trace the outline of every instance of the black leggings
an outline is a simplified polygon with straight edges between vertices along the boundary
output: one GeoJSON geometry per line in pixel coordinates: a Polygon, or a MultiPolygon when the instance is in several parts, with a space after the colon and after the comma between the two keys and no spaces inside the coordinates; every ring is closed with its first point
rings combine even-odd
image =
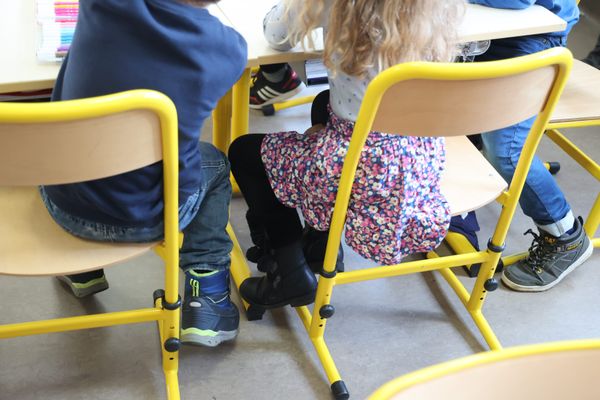
{"type": "MultiPolygon", "coordinates": [[[[302,234],[302,225],[295,209],[284,206],[276,197],[271,187],[261,158],[260,149],[264,134],[250,134],[239,137],[231,144],[228,154],[231,166],[231,170],[249,207],[248,224],[257,225],[262,224],[271,244],[275,248],[283,247],[300,239],[302,234]]],[[[327,106],[329,102],[329,91],[324,91],[317,96],[313,102],[311,113],[312,124],[326,124],[328,117],[327,106]]],[[[251,230],[261,227],[250,226],[251,230]]]]}
{"type": "MultiPolygon", "coordinates": [[[[248,219],[262,224],[272,247],[279,248],[300,240],[302,233],[302,225],[295,209],[284,206],[276,197],[270,185],[260,154],[260,147],[265,134],[249,134],[240,137],[233,142],[229,149],[229,155],[231,170],[248,205],[250,215],[248,219]]],[[[249,229],[260,229],[257,225],[249,229]]]]}

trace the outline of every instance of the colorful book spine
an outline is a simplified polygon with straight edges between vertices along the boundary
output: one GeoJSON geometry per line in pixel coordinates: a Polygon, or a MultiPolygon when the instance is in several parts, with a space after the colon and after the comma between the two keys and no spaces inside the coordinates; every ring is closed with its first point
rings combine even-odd
{"type": "Polygon", "coordinates": [[[38,50],[37,54],[40,61],[60,61],[67,53],[73,38],[79,10],[79,4],[78,0],[37,0],[37,19],[40,29],[40,36],[38,50]]]}

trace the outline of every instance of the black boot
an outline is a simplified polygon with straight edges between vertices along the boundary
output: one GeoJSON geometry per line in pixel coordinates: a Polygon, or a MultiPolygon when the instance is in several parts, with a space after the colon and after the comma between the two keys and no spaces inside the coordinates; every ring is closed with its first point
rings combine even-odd
{"type": "MultiPolygon", "coordinates": [[[[270,246],[263,224],[248,211],[246,217],[250,231],[250,236],[254,246],[249,248],[246,252],[246,259],[251,262],[256,263],[259,271],[267,273],[276,268],[273,252],[270,246]]],[[[303,252],[307,262],[314,273],[320,273],[323,267],[329,231],[319,231],[307,225],[304,229],[301,240],[303,252]]],[[[340,272],[344,272],[344,256],[342,246],[340,246],[336,261],[336,271],[340,272]]]]}
{"type": "Polygon", "coordinates": [[[247,278],[240,286],[239,292],[244,300],[256,307],[267,309],[282,307],[289,304],[294,307],[311,304],[315,300],[317,281],[306,261],[299,241],[278,249],[274,249],[273,254],[277,266],[273,271],[262,277],[247,278]]]}
{"type": "Polygon", "coordinates": [[[258,263],[261,258],[266,252],[267,240],[263,222],[252,213],[250,209],[246,213],[246,218],[249,229],[252,242],[254,246],[249,248],[246,252],[246,259],[251,262],[258,263]]]}
{"type": "MultiPolygon", "coordinates": [[[[304,229],[302,237],[302,242],[303,252],[307,262],[314,273],[318,273],[323,269],[323,265],[326,249],[329,231],[319,231],[307,225],[304,229]]],[[[336,271],[340,272],[344,272],[344,262],[343,260],[344,256],[342,246],[340,245],[336,261],[336,271]]]]}

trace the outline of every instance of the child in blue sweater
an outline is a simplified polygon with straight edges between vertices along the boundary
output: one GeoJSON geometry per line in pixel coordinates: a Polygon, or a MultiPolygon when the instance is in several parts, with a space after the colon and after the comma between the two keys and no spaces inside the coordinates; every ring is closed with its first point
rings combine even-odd
{"type": "MultiPolygon", "coordinates": [[[[225,230],[228,220],[228,209],[231,193],[228,162],[225,156],[210,144],[199,141],[201,126],[218,101],[240,77],[247,60],[246,43],[240,35],[211,15],[205,7],[213,1],[143,0],[81,0],[79,17],[73,43],[60,71],[53,94],[53,101],[91,97],[133,89],[153,89],[166,94],[176,105],[179,122],[179,225],[184,234],[180,263],[185,275],[185,294],[182,316],[181,341],[185,343],[214,346],[237,335],[240,313],[229,297],[229,273],[231,242],[225,230]]],[[[162,164],[158,163],[131,172],[103,179],[73,184],[41,187],[41,192],[50,214],[67,231],[77,236],[92,240],[122,242],[145,242],[159,240],[163,234],[162,164]]],[[[103,270],[63,277],[78,298],[109,288],[103,270]]]]}
{"type": "MultiPolygon", "coordinates": [[[[571,209],[562,192],[541,161],[536,157],[533,162],[520,199],[520,205],[526,215],[532,218],[540,233],[526,231],[534,237],[528,257],[506,268],[503,273],[502,280],[512,290],[536,292],[550,289],[581,264],[591,255],[593,246],[582,227],[583,223],[581,217],[575,218],[571,209]]],[[[575,0],[468,0],[472,3],[498,8],[513,9],[524,9],[535,4],[546,8],[568,22],[565,31],[546,34],[493,40],[488,51],[477,57],[474,61],[490,61],[526,55],[554,47],[566,45],[568,35],[573,25],[578,21],[579,13],[575,0]]],[[[513,126],[488,133],[482,135],[484,151],[487,157],[507,181],[511,180],[526,137],[532,125],[534,117],[513,126]]]]}

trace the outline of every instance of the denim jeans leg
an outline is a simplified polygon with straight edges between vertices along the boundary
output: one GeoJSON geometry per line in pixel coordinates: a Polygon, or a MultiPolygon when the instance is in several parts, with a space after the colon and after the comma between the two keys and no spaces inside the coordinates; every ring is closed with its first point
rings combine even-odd
{"type": "MultiPolygon", "coordinates": [[[[569,206],[562,192],[551,175],[546,169],[538,157],[534,157],[520,200],[521,207],[526,215],[531,217],[538,226],[545,226],[555,232],[561,232],[571,227],[563,227],[562,222],[572,217],[569,206]],[[552,229],[551,225],[557,225],[556,230],[552,229]]],[[[510,183],[525,140],[535,118],[527,120],[512,126],[483,134],[482,139],[484,147],[484,154],[506,180],[510,183]]],[[[493,40],[488,51],[475,59],[478,61],[487,61],[498,60],[531,54],[554,47],[566,45],[566,38],[548,35],[533,36],[493,40]]]]}
{"type": "Polygon", "coordinates": [[[185,271],[192,269],[213,271],[218,270],[228,270],[230,263],[230,255],[232,248],[232,243],[226,231],[226,227],[229,219],[229,207],[231,196],[230,172],[229,163],[225,155],[209,143],[200,142],[200,148],[202,163],[200,172],[203,177],[200,192],[201,199],[198,211],[190,223],[183,229],[184,239],[180,254],[180,267],[185,271]]]}
{"type": "MultiPolygon", "coordinates": [[[[546,225],[556,223],[565,217],[569,213],[570,208],[562,192],[551,175],[536,155],[533,160],[519,201],[524,213],[533,219],[537,225],[546,225]]],[[[507,182],[511,181],[526,138],[535,118],[533,118],[507,128],[485,133],[482,137],[485,155],[507,182]]]]}

